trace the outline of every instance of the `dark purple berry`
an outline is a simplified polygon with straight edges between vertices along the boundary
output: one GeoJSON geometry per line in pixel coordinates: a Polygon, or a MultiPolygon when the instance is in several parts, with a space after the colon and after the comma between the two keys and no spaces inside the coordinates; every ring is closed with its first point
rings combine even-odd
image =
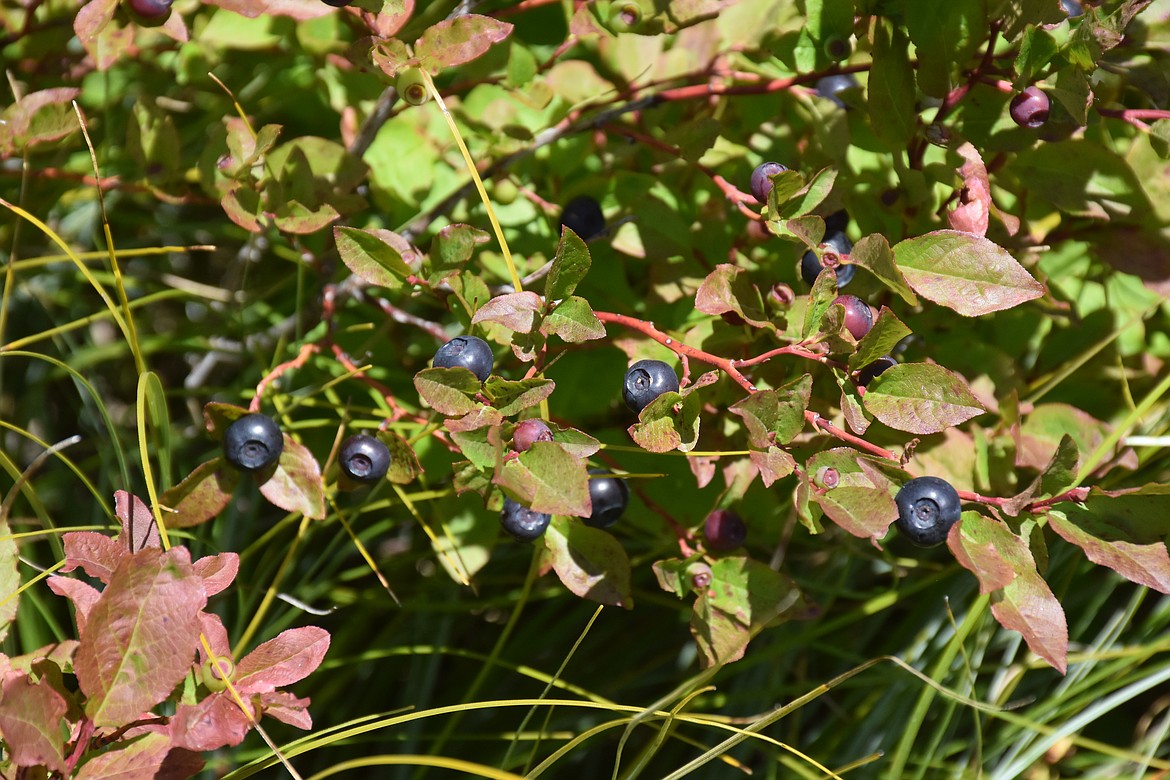
{"type": "Polygon", "coordinates": [[[918,546],[926,547],[937,546],[946,540],[950,528],[959,520],[961,513],[960,499],[955,488],[943,479],[929,476],[912,479],[902,486],[895,498],[899,514],[895,524],[901,534],[918,546]]]}
{"type": "Polygon", "coordinates": [[[321,0],[326,4],[331,6],[340,8],[349,5],[350,0],[321,0]]]}
{"type": "Polygon", "coordinates": [[[539,441],[550,442],[554,439],[551,429],[543,420],[536,418],[531,418],[519,422],[513,432],[513,448],[518,452],[525,452],[531,448],[533,444],[539,441]]]}
{"type": "Polygon", "coordinates": [[[225,431],[222,443],[225,458],[230,465],[239,470],[249,472],[261,471],[276,463],[283,450],[283,435],[277,423],[267,416],[259,413],[251,413],[239,418],[230,424],[225,431]]]}
{"type": "Polygon", "coordinates": [[[679,388],[679,381],[672,367],[660,360],[642,360],[633,364],[628,370],[625,376],[623,390],[623,398],[628,407],[638,414],[651,402],[666,392],[677,392],[679,388]]]}
{"type": "Polygon", "coordinates": [[[857,378],[857,384],[862,387],[867,386],[871,381],[889,368],[898,364],[896,359],[889,355],[885,355],[870,363],[863,367],[860,371],[857,378]]]}
{"type": "Polygon", "coordinates": [[[561,215],[560,222],[561,227],[568,227],[583,240],[588,241],[604,232],[606,225],[605,217],[597,200],[589,196],[582,195],[574,198],[566,205],[561,215]]]}
{"type": "Polygon", "coordinates": [[[838,96],[840,92],[860,86],[852,73],[847,74],[834,74],[823,77],[816,82],[815,89],[818,96],[831,101],[841,108],[848,108],[847,104],[838,96]]]}
{"type": "Polygon", "coordinates": [[[461,336],[453,339],[438,349],[433,360],[434,367],[461,367],[469,369],[481,382],[486,381],[492,371],[494,359],[490,346],[480,338],[472,336],[461,336]]]}
{"type": "Polygon", "coordinates": [[[845,310],[844,324],[847,330],[852,334],[855,339],[860,341],[869,331],[873,324],[873,313],[869,306],[857,296],[849,295],[840,295],[833,301],[833,305],[842,305],[845,310]]]}
{"type": "Polygon", "coordinates": [[[356,434],[346,439],[340,446],[339,457],[340,468],[349,479],[360,484],[375,484],[385,476],[391,462],[391,455],[387,446],[376,437],[366,434],[356,434]]]}
{"type": "Polygon", "coordinates": [[[544,534],[551,520],[551,515],[534,511],[511,499],[505,499],[500,521],[504,531],[517,541],[522,542],[531,542],[544,534]]]}
{"type": "Polygon", "coordinates": [[[706,540],[708,549],[718,552],[724,552],[736,549],[742,545],[746,539],[747,533],[746,525],[742,519],[736,512],[726,509],[719,509],[711,512],[707,517],[704,524],[704,536],[706,540]]]}
{"type": "Polygon", "coordinates": [[[158,20],[165,19],[170,13],[173,0],[127,0],[132,11],[140,17],[147,20],[158,20]]]}
{"type": "Polygon", "coordinates": [[[787,167],[777,162],[764,162],[753,170],[750,179],[750,190],[754,197],[762,204],[767,204],[768,196],[773,187],[773,183],[769,177],[788,170],[787,167]]]}
{"type": "Polygon", "coordinates": [[[849,221],[849,216],[846,210],[841,209],[824,217],[825,229],[826,236],[836,233],[844,233],[848,227],[849,221]]]}
{"type": "Polygon", "coordinates": [[[1050,110],[1050,100],[1046,93],[1034,86],[1029,86],[1013,98],[1010,104],[1010,115],[1013,121],[1019,126],[1031,129],[1038,128],[1045,124],[1048,119],[1050,110]]]}
{"type": "MultiPolygon", "coordinates": [[[[844,232],[828,232],[821,245],[823,252],[832,252],[838,256],[849,254],[852,250],[852,243],[844,232]]],[[[802,256],[801,265],[801,275],[805,282],[812,286],[823,269],[822,265],[815,252],[810,249],[802,256]]],[[[844,287],[854,278],[856,270],[855,266],[846,264],[836,266],[838,290],[844,287]]]]}
{"type": "Polygon", "coordinates": [[[624,512],[628,504],[630,492],[625,480],[614,476],[603,470],[591,469],[588,474],[594,475],[589,481],[589,489],[592,505],[592,514],[585,520],[585,524],[598,528],[608,528],[618,521],[624,512]]]}

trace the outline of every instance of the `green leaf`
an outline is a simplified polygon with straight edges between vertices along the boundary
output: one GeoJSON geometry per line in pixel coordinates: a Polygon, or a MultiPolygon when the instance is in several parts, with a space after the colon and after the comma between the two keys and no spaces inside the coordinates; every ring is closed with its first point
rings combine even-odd
{"type": "Polygon", "coordinates": [[[882,357],[889,354],[902,339],[911,334],[911,330],[887,307],[882,306],[874,325],[858,344],[857,349],[849,358],[849,369],[854,371],[870,364],[882,357]]]}
{"type": "Polygon", "coordinates": [[[859,240],[850,253],[849,258],[850,263],[867,269],[889,289],[901,297],[903,301],[912,306],[918,306],[918,300],[895,261],[895,256],[884,236],[875,233],[866,236],[859,240]]]}
{"type": "Polygon", "coordinates": [[[694,448],[698,438],[699,428],[699,413],[702,405],[698,394],[690,394],[684,399],[679,393],[667,392],[658,397],[644,408],[639,416],[639,421],[628,428],[629,434],[638,445],[650,452],[660,453],[675,450],[686,452],[694,448]],[[681,409],[676,413],[672,408],[682,400],[681,409]]]}
{"type": "Polygon", "coordinates": [[[584,279],[591,265],[590,253],[585,242],[570,229],[564,228],[546,280],[545,297],[550,302],[560,301],[572,295],[579,283],[584,279]]]}
{"type": "Polygon", "coordinates": [[[494,482],[514,494],[519,501],[537,512],[584,517],[588,517],[592,512],[585,461],[567,451],[555,442],[536,442],[516,459],[506,462],[504,469],[496,475],[494,482]]]}
{"type": "Polygon", "coordinates": [[[915,46],[918,60],[917,83],[925,94],[941,98],[953,87],[958,76],[958,66],[965,65],[987,37],[987,21],[984,0],[951,0],[946,3],[939,3],[934,0],[902,0],[902,15],[909,35],[915,46]]]}
{"type": "Polygon", "coordinates": [[[534,378],[521,380],[506,380],[496,376],[490,376],[483,386],[484,394],[501,415],[512,416],[525,409],[537,405],[551,394],[555,388],[554,380],[534,378]]]}
{"type": "Polygon", "coordinates": [[[1070,215],[1106,219],[1117,217],[1133,217],[1148,213],[1150,205],[1134,172],[1125,161],[1101,144],[1083,139],[1040,144],[1033,148],[1022,151],[1006,167],[1005,172],[1028,185],[1031,197],[1052,205],[1070,215]]]}
{"type": "Polygon", "coordinates": [[[879,18],[873,28],[873,61],[868,80],[868,109],[873,130],[891,152],[901,152],[906,148],[916,129],[915,99],[916,95],[914,72],[908,57],[908,41],[904,33],[887,18],[879,18]]]}
{"type": "Polygon", "coordinates": [[[939,230],[900,242],[893,249],[897,264],[909,284],[919,295],[950,308],[962,315],[971,317],[1011,308],[1044,295],[1044,288],[1005,250],[984,237],[951,230],[939,230]]]}
{"type": "Polygon", "coordinates": [[[482,386],[477,377],[468,369],[462,367],[440,368],[423,369],[414,376],[413,383],[421,399],[428,405],[446,416],[462,416],[477,409],[481,404],[472,397],[481,390],[482,386]]]}
{"type": "Polygon", "coordinates": [[[808,214],[822,204],[830,195],[837,176],[837,170],[834,166],[822,169],[812,176],[809,182],[796,193],[778,205],[777,213],[779,217],[788,218],[803,216],[808,214]]]}
{"type": "Polygon", "coordinates": [[[448,276],[461,270],[471,257],[476,246],[490,241],[490,234],[466,224],[452,224],[442,228],[432,239],[428,262],[430,274],[428,278],[429,283],[435,284],[448,276]]]}
{"type": "Polygon", "coordinates": [[[554,516],[543,538],[549,561],[564,586],[578,596],[600,603],[633,609],[633,601],[630,583],[630,561],[621,543],[606,531],[590,527],[578,520],[554,516]]]}
{"type": "Polygon", "coordinates": [[[391,461],[386,477],[391,483],[402,485],[411,483],[424,471],[414,450],[405,439],[392,431],[378,431],[376,437],[387,446],[391,456],[391,461]]]}
{"type": "Polygon", "coordinates": [[[863,538],[880,539],[898,515],[893,495],[897,488],[895,481],[886,472],[887,464],[849,448],[840,447],[822,451],[811,457],[806,463],[804,482],[810,485],[809,499],[815,504],[836,524],[851,534],[863,538]],[[829,482],[823,475],[831,469],[835,473],[835,482],[829,482]],[[820,481],[824,486],[811,483],[820,481]]]}
{"type": "Polygon", "coordinates": [[[480,469],[493,469],[503,461],[504,446],[499,428],[481,427],[473,430],[454,432],[451,438],[458,447],[461,453],[469,459],[473,465],[480,469]]]}
{"type": "Polygon", "coordinates": [[[579,343],[583,341],[604,338],[606,334],[605,327],[595,315],[587,300],[576,296],[570,296],[560,302],[541,322],[541,332],[547,335],[556,335],[565,341],[571,343],[579,343]]]}
{"type": "Polygon", "coordinates": [[[729,412],[743,419],[752,446],[764,450],[776,444],[788,444],[805,426],[804,414],[809,402],[812,386],[811,374],[805,374],[777,388],[761,390],[750,395],[728,408],[729,412]]]}
{"type": "Polygon", "coordinates": [[[948,536],[948,544],[959,563],[976,575],[979,580],[981,592],[991,594],[991,612],[1004,627],[1022,634],[1032,651],[1042,657],[1063,674],[1067,667],[1068,633],[1065,615],[1060,603],[1037,571],[1035,562],[1026,541],[1013,534],[1003,525],[974,512],[964,512],[960,521],[948,536]]]}
{"type": "Polygon", "coordinates": [[[984,413],[985,409],[972,393],[963,379],[949,370],[934,364],[908,363],[892,366],[870,382],[862,399],[865,410],[889,427],[921,435],[937,433],[984,413]]]}
{"type": "Polygon", "coordinates": [[[334,230],[335,241],[342,261],[354,274],[369,284],[395,289],[403,285],[412,271],[405,261],[401,249],[403,239],[390,231],[380,229],[368,231],[338,225],[334,230]]]}
{"type": "Polygon", "coordinates": [[[19,602],[18,591],[22,584],[18,566],[19,552],[15,542],[12,537],[10,528],[5,517],[0,513],[0,642],[6,637],[14,620],[19,602]]]}
{"type": "Polygon", "coordinates": [[[1051,34],[1041,26],[1032,26],[1027,29],[1021,39],[1015,62],[1015,70],[1019,84],[1029,85],[1034,82],[1057,53],[1058,49],[1057,43],[1051,34]]]}
{"type": "Polygon", "coordinates": [[[326,515],[324,496],[324,485],[319,464],[307,448],[291,438],[288,434],[284,434],[284,446],[273,474],[259,486],[260,492],[273,504],[290,512],[298,512],[311,519],[324,519],[326,515]]]}
{"type": "Polygon", "coordinates": [[[178,546],[166,552],[151,547],[123,558],[104,591],[88,613],[75,658],[75,673],[85,698],[85,712],[97,726],[117,728],[135,720],[168,697],[191,667],[200,631],[198,615],[206,604],[202,578],[194,572],[187,549],[178,546]]]}

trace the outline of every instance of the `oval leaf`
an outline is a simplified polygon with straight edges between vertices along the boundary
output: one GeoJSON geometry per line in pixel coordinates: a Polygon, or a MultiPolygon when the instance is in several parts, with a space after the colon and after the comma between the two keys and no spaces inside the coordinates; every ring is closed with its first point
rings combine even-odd
{"type": "Polygon", "coordinates": [[[369,284],[391,288],[400,287],[411,273],[403,254],[405,240],[390,231],[384,230],[365,231],[349,227],[339,226],[334,228],[335,241],[342,261],[354,274],[369,284]]]}
{"type": "Polygon", "coordinates": [[[513,29],[513,25],[484,16],[473,14],[468,14],[439,22],[429,27],[415,43],[415,55],[422,66],[434,74],[445,68],[469,62],[484,54],[492,45],[506,39],[513,29]]]}
{"type": "Polygon", "coordinates": [[[893,249],[897,264],[911,287],[923,297],[952,309],[961,315],[973,317],[1010,308],[1043,295],[1044,287],[1027,272],[1007,251],[984,237],[953,230],[939,230],[900,242],[893,249]]]}
{"type": "Polygon", "coordinates": [[[566,588],[578,596],[601,603],[633,609],[633,601],[630,586],[630,564],[624,548],[612,535],[602,530],[590,527],[579,521],[554,516],[543,538],[553,568],[566,588]]]}
{"type": "Polygon", "coordinates": [[[319,465],[308,449],[285,434],[284,447],[274,473],[260,485],[259,490],[271,503],[290,512],[298,512],[312,519],[323,519],[326,515],[324,499],[324,486],[319,465]]]}
{"type": "Polygon", "coordinates": [[[909,363],[891,367],[871,381],[862,400],[865,410],[889,427],[921,435],[936,433],[980,415],[986,411],[972,393],[963,379],[945,368],[932,364],[909,363]]]}

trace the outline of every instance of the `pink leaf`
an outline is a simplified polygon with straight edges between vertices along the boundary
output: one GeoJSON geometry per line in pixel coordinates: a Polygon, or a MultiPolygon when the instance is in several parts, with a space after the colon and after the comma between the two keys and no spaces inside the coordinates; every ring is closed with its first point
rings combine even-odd
{"type": "Polygon", "coordinates": [[[255,18],[262,15],[279,16],[287,16],[300,21],[316,18],[333,12],[333,8],[316,0],[207,0],[212,4],[249,18],[255,18]]]}
{"type": "Polygon", "coordinates": [[[447,67],[463,64],[479,57],[493,45],[507,38],[514,26],[482,15],[467,14],[455,18],[442,21],[429,27],[414,44],[415,54],[422,66],[434,74],[447,67]]]}
{"type": "Polygon", "coordinates": [[[60,572],[70,572],[79,567],[91,576],[107,584],[114,570],[120,561],[127,553],[125,548],[112,538],[98,532],[86,531],[64,533],[63,542],[65,554],[65,563],[60,572]]]}
{"type": "Polygon", "coordinates": [[[74,776],[74,780],[142,780],[142,778],[155,778],[159,770],[171,749],[171,740],[166,734],[158,732],[145,734],[135,739],[121,741],[85,762],[74,776]]]}
{"type": "Polygon", "coordinates": [[[959,205],[948,213],[948,221],[951,228],[981,236],[985,235],[988,227],[991,202],[988,175],[980,154],[971,143],[965,142],[957,151],[966,160],[958,171],[965,183],[959,194],[959,205]]]}
{"type": "Polygon", "coordinates": [[[1097,516],[1090,513],[1078,513],[1075,517],[1076,522],[1059,512],[1050,512],[1048,516],[1049,524],[1055,532],[1068,542],[1080,547],[1090,561],[1114,570],[1131,581],[1138,583],[1162,593],[1170,593],[1170,559],[1165,542],[1159,539],[1143,543],[1127,538],[1123,530],[1110,526],[1108,514],[1097,516]]]}
{"type": "Polygon", "coordinates": [[[230,551],[216,555],[204,557],[194,562],[193,567],[196,574],[204,579],[204,590],[207,598],[224,590],[234,581],[239,569],[239,555],[230,551]]]}
{"type": "Polygon", "coordinates": [[[271,692],[277,688],[299,681],[314,671],[324,658],[330,643],[330,636],[326,630],[314,626],[307,626],[301,628],[286,630],[273,639],[262,644],[240,661],[237,665],[234,683],[240,692],[257,693],[271,692]]]}
{"type": "Polygon", "coordinates": [[[46,682],[31,683],[24,672],[9,672],[3,680],[3,697],[0,701],[0,731],[10,751],[9,759],[19,767],[32,767],[43,765],[57,772],[65,772],[62,720],[67,710],[66,700],[46,682]]]}
{"type": "Polygon", "coordinates": [[[194,571],[186,548],[176,547],[164,553],[150,548],[126,557],[114,572],[111,581],[89,613],[76,656],[75,671],[81,688],[87,697],[86,712],[96,725],[117,727],[129,723],[166,698],[190,668],[199,634],[198,616],[206,603],[202,580],[194,571]]]}
{"type": "Polygon", "coordinates": [[[171,720],[172,739],[175,746],[194,751],[208,751],[238,745],[243,741],[251,727],[251,722],[227,690],[208,696],[196,704],[180,704],[171,720]]]}
{"type": "Polygon", "coordinates": [[[536,293],[529,291],[503,294],[492,299],[477,311],[471,320],[472,324],[483,322],[493,322],[498,323],[513,331],[521,333],[531,333],[534,327],[536,313],[543,309],[543,301],[536,293]]]}
{"type": "Polygon", "coordinates": [[[115,491],[115,513],[123,526],[118,540],[128,548],[130,552],[137,552],[148,547],[161,549],[161,540],[155,519],[148,506],[139,498],[123,490],[115,491]]]}
{"type": "Polygon", "coordinates": [[[178,484],[167,490],[160,498],[160,502],[173,511],[163,513],[164,521],[168,528],[185,528],[201,524],[217,516],[230,504],[233,492],[239,481],[239,473],[228,466],[222,457],[217,457],[198,466],[178,484]]]}
{"type": "Polygon", "coordinates": [[[70,599],[74,603],[79,631],[84,631],[89,613],[100,597],[102,593],[84,581],[75,578],[54,576],[48,579],[48,587],[56,594],[70,599]]]}
{"type": "Polygon", "coordinates": [[[312,720],[306,708],[311,704],[309,698],[299,698],[289,693],[279,692],[265,693],[259,696],[262,709],[264,714],[288,724],[309,731],[312,727],[312,720]]]}
{"type": "MultiPolygon", "coordinates": [[[[212,613],[203,612],[199,613],[199,627],[216,657],[230,657],[231,648],[227,633],[220,617],[212,613]]],[[[202,663],[208,660],[201,640],[198,645],[199,662],[202,663]]]]}
{"type": "Polygon", "coordinates": [[[313,520],[325,518],[324,487],[319,465],[308,449],[285,434],[284,445],[276,470],[258,489],[273,504],[290,512],[298,512],[313,520]]]}

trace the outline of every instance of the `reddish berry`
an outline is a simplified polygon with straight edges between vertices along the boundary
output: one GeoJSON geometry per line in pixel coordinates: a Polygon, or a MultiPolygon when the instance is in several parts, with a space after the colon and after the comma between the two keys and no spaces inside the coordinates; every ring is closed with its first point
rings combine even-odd
{"type": "Polygon", "coordinates": [[[747,533],[746,525],[740,516],[732,510],[720,509],[710,513],[706,519],[704,526],[704,535],[706,539],[708,548],[713,551],[724,552],[736,549],[742,545],[746,539],[747,533]]]}
{"type": "Polygon", "coordinates": [[[849,295],[841,295],[832,301],[834,305],[839,304],[843,306],[845,310],[844,325],[856,340],[861,340],[873,326],[873,313],[869,306],[857,296],[849,295]]]}
{"type": "Polygon", "coordinates": [[[1019,126],[1031,129],[1038,128],[1045,124],[1048,119],[1050,110],[1050,100],[1046,93],[1034,86],[1029,86],[1013,98],[1010,104],[1010,114],[1013,121],[1019,126]]]}
{"type": "Polygon", "coordinates": [[[554,439],[551,429],[542,419],[532,418],[521,421],[516,427],[513,433],[513,448],[518,452],[525,452],[531,448],[534,443],[539,441],[550,442],[554,439]]]}

